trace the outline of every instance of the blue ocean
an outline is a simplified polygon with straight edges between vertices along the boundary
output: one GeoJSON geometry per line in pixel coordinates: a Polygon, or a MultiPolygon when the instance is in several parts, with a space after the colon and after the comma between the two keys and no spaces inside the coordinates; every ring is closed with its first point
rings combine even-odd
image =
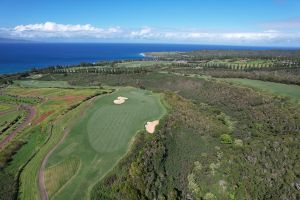
{"type": "Polygon", "coordinates": [[[58,65],[65,65],[78,64],[82,62],[87,62],[106,61],[128,59],[140,59],[144,57],[140,53],[147,52],[180,51],[188,51],[208,49],[256,49],[273,49],[269,47],[220,46],[216,45],[197,45],[175,44],[124,44],[92,43],[0,43],[0,74],[13,73],[29,70],[34,67],[39,68],[58,65]]]}

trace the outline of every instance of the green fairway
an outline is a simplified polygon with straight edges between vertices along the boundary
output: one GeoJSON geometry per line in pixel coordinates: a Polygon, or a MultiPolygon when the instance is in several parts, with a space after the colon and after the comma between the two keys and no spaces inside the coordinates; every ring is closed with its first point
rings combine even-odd
{"type": "Polygon", "coordinates": [[[52,88],[50,87],[57,88],[67,88],[71,87],[68,82],[64,81],[47,81],[29,80],[24,80],[20,81],[15,81],[15,83],[23,87],[43,88],[52,88]]]}
{"type": "MultiPolygon", "coordinates": [[[[46,174],[51,174],[49,170],[65,160],[75,158],[81,160],[73,163],[77,165],[79,161],[80,166],[78,170],[73,170],[72,174],[68,173],[62,173],[57,176],[61,176],[60,180],[66,181],[58,183],[63,187],[58,192],[51,188],[47,188],[48,195],[56,199],[83,199],[87,198],[91,189],[96,182],[115,166],[118,161],[125,155],[136,133],[140,130],[144,130],[144,126],[146,122],[161,118],[166,111],[160,101],[160,96],[147,91],[133,88],[122,88],[112,94],[100,97],[93,104],[78,121],[72,129],[62,145],[59,146],[49,159],[46,168],[46,174]],[[128,97],[124,104],[116,105],[112,101],[119,96],[128,97]],[[69,177],[63,178],[65,176],[69,177]]],[[[57,185],[54,180],[56,176],[50,176],[45,179],[53,185],[57,185]]],[[[62,169],[56,173],[64,172],[62,169]]],[[[74,166],[72,169],[76,169],[79,167],[74,166]]]]}
{"type": "Polygon", "coordinates": [[[226,79],[221,79],[227,81],[243,85],[248,86],[277,94],[286,96],[291,97],[299,101],[300,101],[300,86],[296,85],[291,85],[278,83],[262,81],[258,80],[245,79],[235,78],[224,78],[226,79]]]}

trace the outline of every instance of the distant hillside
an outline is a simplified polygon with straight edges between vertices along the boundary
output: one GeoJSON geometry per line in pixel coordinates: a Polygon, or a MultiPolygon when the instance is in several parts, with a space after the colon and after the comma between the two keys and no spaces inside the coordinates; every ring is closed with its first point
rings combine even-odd
{"type": "Polygon", "coordinates": [[[0,38],[0,43],[29,43],[34,41],[25,40],[21,39],[17,39],[5,38],[0,38]]]}

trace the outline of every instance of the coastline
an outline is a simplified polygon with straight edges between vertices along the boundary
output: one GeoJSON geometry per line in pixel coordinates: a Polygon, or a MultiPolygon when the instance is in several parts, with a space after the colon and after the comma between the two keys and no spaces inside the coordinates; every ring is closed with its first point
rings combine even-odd
{"type": "MultiPolygon", "coordinates": [[[[33,68],[41,69],[51,66],[62,66],[77,65],[83,62],[87,62],[91,63],[103,61],[133,60],[137,60],[147,58],[155,58],[160,56],[152,55],[152,52],[183,52],[201,50],[266,50],[279,49],[281,48],[269,47],[259,47],[212,45],[180,44],[111,44],[107,43],[103,44],[85,43],[26,43],[9,43],[1,44],[0,42],[0,50],[4,59],[0,59],[0,74],[12,74],[25,72],[29,71],[33,68]]],[[[288,50],[295,50],[291,48],[285,48],[288,50]]]]}

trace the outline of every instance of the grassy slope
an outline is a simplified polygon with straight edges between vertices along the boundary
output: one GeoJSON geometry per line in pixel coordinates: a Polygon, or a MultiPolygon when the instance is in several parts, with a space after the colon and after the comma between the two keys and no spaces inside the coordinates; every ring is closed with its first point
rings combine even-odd
{"type": "MultiPolygon", "coordinates": [[[[236,78],[215,78],[218,80],[223,80],[240,85],[247,86],[264,91],[265,92],[270,92],[279,95],[290,97],[299,101],[300,101],[300,86],[296,85],[279,83],[265,81],[248,79],[236,78]]],[[[203,75],[199,75],[195,74],[185,75],[181,73],[172,73],[172,74],[180,76],[192,77],[196,78],[207,79],[211,79],[211,77],[203,75]]],[[[167,73],[165,72],[159,72],[162,73],[167,73]]]]}
{"type": "Polygon", "coordinates": [[[69,82],[63,81],[46,81],[30,80],[24,80],[22,81],[15,81],[16,84],[18,84],[23,87],[29,87],[44,88],[55,87],[60,88],[60,87],[64,88],[71,87],[68,83],[69,82]]]}
{"type": "Polygon", "coordinates": [[[98,99],[95,103],[78,122],[73,128],[63,145],[60,146],[49,159],[48,167],[52,166],[64,159],[75,155],[80,157],[82,165],[79,172],[64,188],[61,192],[56,195],[55,199],[79,199],[85,197],[93,185],[97,181],[107,173],[127,151],[130,143],[137,131],[143,129],[146,121],[156,119],[162,116],[165,111],[159,100],[159,96],[153,95],[152,93],[132,88],[123,88],[118,91],[110,95],[104,96],[98,99]],[[115,105],[111,102],[118,96],[124,96],[129,98],[123,105],[115,105]]]}
{"type": "Polygon", "coordinates": [[[22,115],[22,111],[20,110],[21,111],[15,110],[17,111],[14,111],[7,113],[3,115],[0,115],[0,131],[2,127],[3,128],[12,121],[16,119],[15,118],[19,115],[22,115]]]}
{"type": "Polygon", "coordinates": [[[62,186],[74,176],[80,167],[80,159],[76,157],[72,157],[67,159],[66,159],[56,165],[53,166],[49,168],[45,172],[45,183],[46,187],[48,190],[48,195],[49,199],[53,197],[51,196],[54,194],[61,189],[62,189],[62,186]],[[62,177],[61,173],[62,174],[64,175],[62,177]]]}
{"type": "Polygon", "coordinates": [[[300,86],[296,85],[290,85],[278,83],[262,81],[258,80],[245,79],[235,78],[225,78],[227,79],[222,79],[224,80],[235,83],[239,84],[256,88],[266,91],[294,98],[300,101],[300,86]]]}
{"type": "MultiPolygon", "coordinates": [[[[8,173],[14,176],[17,176],[19,170],[33,154],[41,148],[41,149],[41,150],[34,159],[32,159],[28,165],[24,169],[21,176],[20,198],[25,199],[31,199],[38,194],[36,182],[37,176],[37,170],[39,167],[40,162],[49,147],[55,143],[60,137],[59,127],[65,126],[68,120],[75,119],[68,115],[65,116],[71,119],[64,119],[55,125],[53,133],[49,144],[42,147],[49,136],[52,122],[56,119],[66,110],[72,105],[79,103],[85,98],[96,93],[99,90],[91,89],[68,89],[46,88],[22,88],[14,86],[6,88],[4,92],[10,95],[14,95],[17,94],[23,97],[20,99],[30,99],[30,97],[40,97],[45,100],[40,103],[35,105],[37,110],[33,125],[26,128],[22,133],[18,134],[12,143],[16,141],[26,141],[27,143],[21,147],[21,148],[13,157],[9,163],[1,173],[8,173]],[[48,112],[51,111],[51,115],[43,115],[48,112]]],[[[69,115],[79,116],[77,113],[69,115]]],[[[0,155],[2,157],[4,153],[2,151],[0,155]]],[[[12,192],[7,191],[7,194],[12,192]]],[[[15,98],[14,96],[9,98],[15,98]]]]}
{"type": "Polygon", "coordinates": [[[51,136],[48,142],[44,145],[41,148],[38,152],[24,169],[24,170],[21,175],[20,200],[21,199],[31,199],[38,198],[39,196],[37,181],[38,181],[37,173],[40,167],[40,165],[44,157],[51,148],[57,144],[60,140],[63,134],[63,130],[71,124],[72,124],[72,122],[76,117],[80,116],[80,112],[83,108],[84,110],[84,105],[82,105],[78,107],[78,108],[71,111],[64,115],[58,119],[53,127],[51,136]]]}
{"type": "Polygon", "coordinates": [[[4,139],[8,135],[16,128],[18,127],[18,126],[24,118],[26,116],[25,111],[21,110],[17,110],[12,112],[4,114],[5,115],[0,115],[0,131],[4,130],[5,128],[10,127],[3,132],[4,133],[0,132],[0,140],[4,139]],[[19,119],[17,118],[20,117],[19,119]]]}

